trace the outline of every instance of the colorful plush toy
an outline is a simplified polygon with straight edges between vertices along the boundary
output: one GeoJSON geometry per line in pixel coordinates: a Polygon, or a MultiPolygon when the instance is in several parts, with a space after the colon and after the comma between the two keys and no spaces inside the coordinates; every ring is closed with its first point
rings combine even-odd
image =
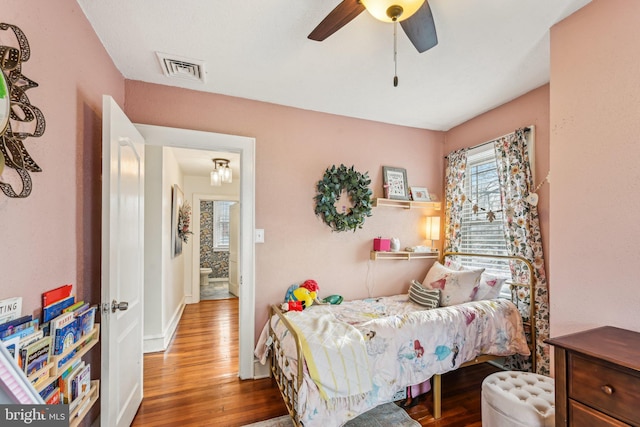
{"type": "Polygon", "coordinates": [[[319,286],[318,286],[316,281],[312,280],[306,280],[302,285],[295,284],[290,286],[287,290],[282,308],[287,311],[301,311],[302,309],[310,307],[313,303],[320,304],[324,304],[318,297],[319,286]],[[300,302],[302,307],[299,307],[300,302]]]}

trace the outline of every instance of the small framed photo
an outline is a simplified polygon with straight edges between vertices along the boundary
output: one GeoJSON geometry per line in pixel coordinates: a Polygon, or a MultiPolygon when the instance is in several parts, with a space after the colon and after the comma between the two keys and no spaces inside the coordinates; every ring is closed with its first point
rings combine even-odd
{"type": "Polygon", "coordinates": [[[417,201],[429,202],[431,199],[428,191],[427,188],[423,187],[413,187],[413,186],[410,188],[412,200],[417,201]]]}
{"type": "Polygon", "coordinates": [[[400,200],[410,200],[409,188],[407,182],[407,176],[406,169],[393,167],[383,166],[383,182],[385,198],[400,200]]]}

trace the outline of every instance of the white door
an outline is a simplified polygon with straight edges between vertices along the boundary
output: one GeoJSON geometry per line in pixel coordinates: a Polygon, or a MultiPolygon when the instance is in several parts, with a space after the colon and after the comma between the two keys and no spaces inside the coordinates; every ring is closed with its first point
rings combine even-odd
{"type": "Polygon", "coordinates": [[[229,251],[229,292],[235,296],[239,296],[240,279],[239,274],[240,269],[239,260],[240,224],[240,203],[234,203],[230,206],[229,251]]]}
{"type": "Polygon", "coordinates": [[[142,400],[143,392],[143,311],[144,231],[144,139],[111,97],[104,95],[103,101],[102,220],[102,272],[101,361],[101,426],[106,427],[130,426],[142,400]]]}

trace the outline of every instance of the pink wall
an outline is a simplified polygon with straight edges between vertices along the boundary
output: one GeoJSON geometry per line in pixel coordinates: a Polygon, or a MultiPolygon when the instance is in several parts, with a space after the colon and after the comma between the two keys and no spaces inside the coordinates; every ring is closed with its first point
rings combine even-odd
{"type": "Polygon", "coordinates": [[[637,45],[640,38],[640,2],[628,0],[596,0],[553,27],[551,35],[551,166],[553,173],[551,192],[551,259],[550,268],[553,279],[551,294],[551,335],[556,336],[597,326],[610,325],[640,331],[640,296],[638,281],[633,272],[637,265],[639,256],[640,222],[637,218],[640,206],[640,52],[637,45]]]}
{"type": "Polygon", "coordinates": [[[410,185],[425,186],[442,197],[443,165],[443,133],[390,125],[297,109],[271,104],[132,81],[126,81],[126,112],[133,122],[256,137],[256,227],[265,229],[265,243],[256,245],[256,329],[259,334],[266,319],[268,305],[282,300],[289,285],[309,279],[317,280],[321,296],[339,294],[349,299],[368,296],[367,283],[374,284],[372,295],[388,295],[407,291],[410,279],[422,280],[431,261],[394,261],[368,262],[372,239],[378,235],[399,237],[403,246],[425,244],[424,235],[420,225],[430,211],[375,208],[372,217],[367,219],[363,229],[356,232],[335,233],[314,214],[315,186],[327,167],[344,163],[370,175],[375,196],[382,196],[382,165],[406,168],[410,185]]]}
{"type": "MultiPolygon", "coordinates": [[[[33,174],[33,192],[26,199],[10,199],[0,193],[0,219],[3,225],[0,249],[0,299],[16,296],[23,296],[23,312],[27,314],[40,309],[42,292],[67,283],[75,284],[76,297],[97,305],[100,301],[101,140],[102,94],[110,94],[120,105],[124,105],[124,79],[115,67],[75,0],[44,1],[2,0],[2,21],[21,27],[29,42],[32,57],[23,65],[23,73],[40,86],[26,91],[31,103],[42,110],[46,121],[45,134],[39,138],[26,138],[25,146],[43,171],[33,174]]],[[[88,361],[93,367],[92,378],[100,378],[99,344],[90,354],[88,361]]],[[[82,425],[89,425],[98,415],[100,405],[96,403],[82,425]]],[[[4,171],[4,180],[12,172],[4,171]]]]}
{"type": "MultiPolygon", "coordinates": [[[[549,85],[544,85],[510,102],[466,122],[446,132],[445,139],[445,154],[461,148],[474,146],[512,132],[516,129],[530,125],[535,125],[535,171],[536,187],[548,174],[550,161],[549,154],[549,85]]],[[[548,260],[549,230],[549,184],[545,183],[538,191],[539,199],[538,207],[545,259],[548,260]]],[[[549,284],[552,278],[548,277],[549,284]]],[[[547,273],[549,269],[547,265],[547,273]]]]}
{"type": "Polygon", "coordinates": [[[30,43],[31,57],[23,66],[23,73],[41,86],[26,91],[31,103],[41,109],[46,119],[46,131],[41,138],[27,138],[25,146],[44,172],[32,173],[33,193],[25,199],[10,199],[0,193],[0,216],[3,226],[0,259],[2,275],[0,282],[0,298],[23,296],[23,310],[28,313],[41,306],[41,292],[68,283],[76,284],[77,297],[98,304],[100,300],[100,227],[101,212],[100,179],[102,94],[110,94],[122,105],[124,100],[124,80],[113,64],[76,2],[72,0],[50,2],[15,0],[2,0],[2,21],[16,25],[22,29],[30,43]]]}

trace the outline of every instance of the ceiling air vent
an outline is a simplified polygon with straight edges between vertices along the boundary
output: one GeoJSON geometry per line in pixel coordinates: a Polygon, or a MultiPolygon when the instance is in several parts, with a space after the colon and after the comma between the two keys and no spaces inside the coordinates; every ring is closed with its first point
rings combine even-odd
{"type": "Polygon", "coordinates": [[[156,52],[158,58],[163,72],[166,76],[201,82],[201,83],[205,83],[205,78],[204,61],[196,60],[188,58],[156,52]]]}

